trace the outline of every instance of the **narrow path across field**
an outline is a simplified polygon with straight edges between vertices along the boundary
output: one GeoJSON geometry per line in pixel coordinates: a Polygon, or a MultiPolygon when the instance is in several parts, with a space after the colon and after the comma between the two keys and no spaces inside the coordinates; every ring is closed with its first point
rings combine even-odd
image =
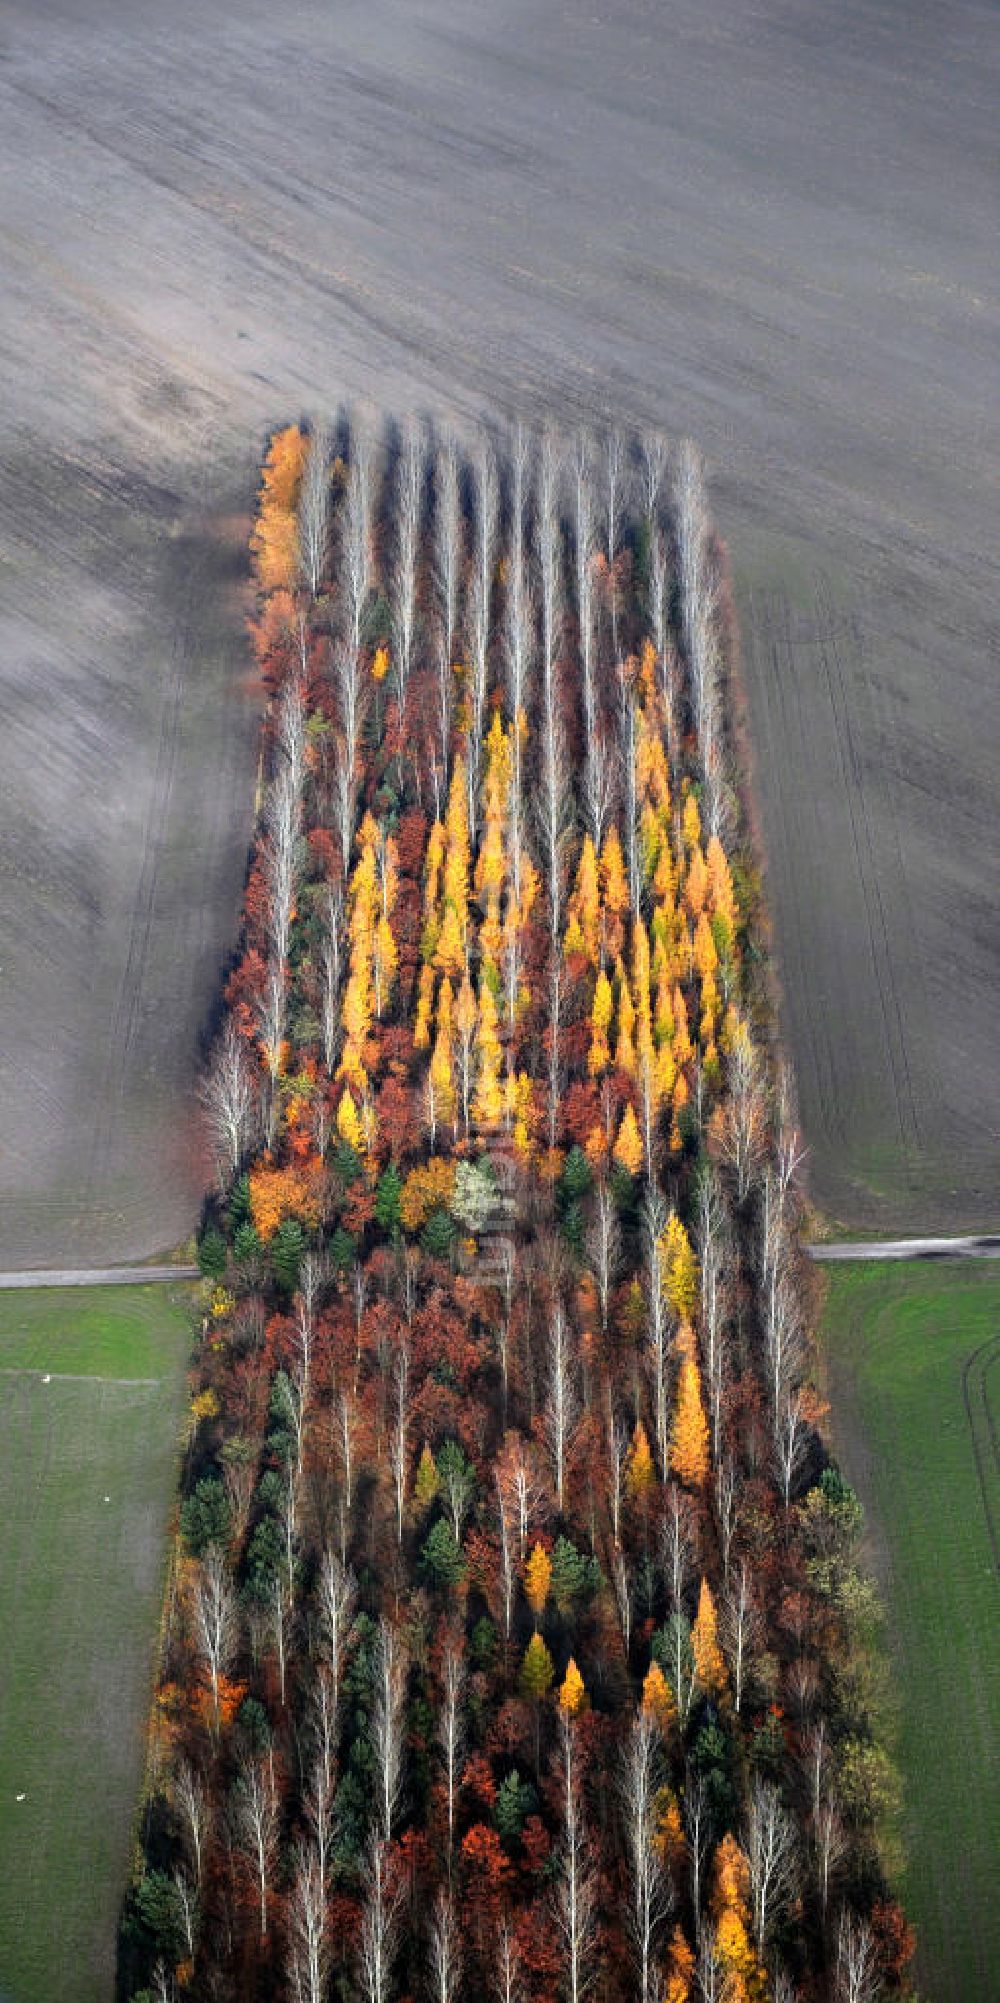
{"type": "Polygon", "coordinates": [[[959,1257],[1000,1258],[1000,1233],[957,1237],[925,1237],[875,1241],[851,1241],[810,1245],[805,1248],[812,1259],[818,1262],[904,1260],[929,1260],[959,1257]]]}
{"type": "MultiPolygon", "coordinates": [[[[850,1241],[806,1246],[807,1255],[816,1262],[899,1260],[928,1260],[958,1257],[1000,1258],[1000,1234],[956,1237],[925,1237],[876,1241],[850,1241]]],[[[55,1269],[0,1272],[0,1290],[20,1288],[180,1283],[200,1278],[198,1266],[186,1264],[164,1264],[149,1266],[117,1266],[93,1269],[55,1269]]]]}
{"type": "Polygon", "coordinates": [[[165,1264],[149,1266],[119,1266],[96,1269],[38,1270],[0,1272],[0,1289],[125,1285],[169,1284],[197,1279],[200,1275],[197,1265],[165,1264]]]}

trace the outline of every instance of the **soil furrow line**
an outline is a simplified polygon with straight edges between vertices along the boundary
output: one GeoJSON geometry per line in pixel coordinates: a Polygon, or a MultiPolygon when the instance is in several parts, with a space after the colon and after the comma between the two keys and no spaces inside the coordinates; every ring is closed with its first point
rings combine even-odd
{"type": "Polygon", "coordinates": [[[977,1424],[976,1403],[972,1383],[972,1375],[977,1366],[983,1368],[982,1358],[989,1359],[997,1353],[1000,1337],[993,1336],[971,1354],[963,1366],[962,1377],[963,1401],[970,1433],[987,1534],[992,1554],[994,1570],[1000,1575],[1000,1540],[993,1514],[990,1486],[988,1460],[981,1441],[977,1424]]]}
{"type": "Polygon", "coordinates": [[[888,1074],[900,1138],[905,1142],[905,1122],[896,1067],[893,1058],[891,1026],[869,876],[875,865],[869,836],[867,842],[862,838],[860,798],[862,781],[857,751],[849,726],[843,668],[835,636],[821,638],[819,649],[837,727],[838,759],[843,778],[858,879],[863,899],[871,965],[879,1001],[888,1074]]]}

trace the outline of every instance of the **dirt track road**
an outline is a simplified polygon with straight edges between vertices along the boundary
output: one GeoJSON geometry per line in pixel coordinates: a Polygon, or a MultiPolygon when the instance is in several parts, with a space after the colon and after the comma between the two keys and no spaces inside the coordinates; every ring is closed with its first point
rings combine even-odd
{"type": "Polygon", "coordinates": [[[205,1173],[191,1153],[188,1093],[236,915],[251,815],[256,711],[245,677],[238,580],[256,456],[269,425],[356,400],[471,419],[487,411],[659,425],[702,441],[736,571],[773,913],[816,1203],[846,1224],[971,1230],[991,1223],[1000,1114],[993,1006],[1000,976],[995,748],[1000,732],[993,547],[1000,445],[995,120],[1000,14],[981,0],[842,1],[596,0],[585,9],[528,0],[174,0],[9,0],[0,19],[0,458],[0,799],[0,1256],[10,1264],[143,1258],[189,1231],[205,1173]]]}
{"type": "Polygon", "coordinates": [[[875,1241],[860,1241],[810,1245],[806,1248],[810,1259],[820,1263],[883,1261],[888,1260],[913,1261],[964,1258],[1000,1259],[1000,1234],[956,1237],[930,1237],[875,1241]]]}
{"type": "Polygon", "coordinates": [[[200,1277],[199,1267],[191,1265],[151,1265],[143,1267],[126,1267],[116,1266],[100,1269],[79,1269],[0,1272],[0,1290],[127,1285],[167,1284],[189,1282],[200,1277]]]}
{"type": "MultiPolygon", "coordinates": [[[[809,1257],[819,1263],[847,1261],[918,1260],[957,1258],[1000,1258],[1000,1235],[994,1236],[935,1237],[809,1245],[806,1249],[809,1257]]],[[[199,1279],[201,1270],[195,1265],[114,1266],[100,1269],[56,1269],[0,1272],[0,1290],[18,1289],[185,1283],[199,1279]]]]}

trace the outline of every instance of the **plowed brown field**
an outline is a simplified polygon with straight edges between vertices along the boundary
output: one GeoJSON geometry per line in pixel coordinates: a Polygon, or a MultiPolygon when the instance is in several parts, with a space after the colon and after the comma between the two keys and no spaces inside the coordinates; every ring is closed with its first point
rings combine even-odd
{"type": "Polygon", "coordinates": [[[121,1258],[166,1246],[189,1227],[202,1175],[185,1144],[185,1094],[233,922],[252,804],[254,704],[242,678],[236,512],[249,506],[255,452],[268,424],[346,399],[469,413],[483,408],[655,422],[703,442],[737,574],[771,899],[816,1196],[846,1222],[893,1227],[988,1223],[1000,1100],[992,1021],[998,971],[994,538],[997,494],[995,111],[1000,20],[987,5],[603,0],[586,9],[518,0],[366,0],[304,5],[12,0],[0,27],[0,349],[3,379],[0,610],[2,854],[0,1259],[13,1265],[121,1258]]]}

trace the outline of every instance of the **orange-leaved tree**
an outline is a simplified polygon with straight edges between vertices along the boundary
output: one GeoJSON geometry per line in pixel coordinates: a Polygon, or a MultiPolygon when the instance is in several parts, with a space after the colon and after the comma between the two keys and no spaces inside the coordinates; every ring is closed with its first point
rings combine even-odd
{"type": "Polygon", "coordinates": [[[690,1487],[702,1486],[709,1472],[709,1430],[702,1398],[700,1372],[696,1358],[693,1332],[686,1323],[677,1338],[681,1357],[670,1445],[670,1466],[681,1482],[690,1487]]]}
{"type": "Polygon", "coordinates": [[[301,565],[298,524],[298,506],[308,442],[298,426],[290,426],[274,434],[263,468],[257,520],[251,539],[251,548],[257,581],[263,593],[292,588],[297,580],[301,565]]]}
{"type": "Polygon", "coordinates": [[[570,1656],[564,1680],[560,1687],[558,1698],[560,1708],[570,1719],[579,1716],[587,1707],[589,1701],[584,1681],[574,1657],[570,1656]]]}
{"type": "Polygon", "coordinates": [[[262,1240],[268,1241],[286,1219],[294,1216],[310,1227],[318,1222],[320,1210],[319,1178],[316,1167],[294,1165],[275,1167],[263,1163],[249,1172],[250,1207],[254,1226],[262,1240]]]}
{"type": "Polygon", "coordinates": [[[707,1580],[703,1578],[701,1583],[698,1608],[691,1635],[692,1649],[697,1679],[703,1691],[709,1696],[717,1698],[725,1693],[728,1686],[728,1677],[725,1663],[718,1640],[718,1620],[714,1600],[707,1580]]]}

